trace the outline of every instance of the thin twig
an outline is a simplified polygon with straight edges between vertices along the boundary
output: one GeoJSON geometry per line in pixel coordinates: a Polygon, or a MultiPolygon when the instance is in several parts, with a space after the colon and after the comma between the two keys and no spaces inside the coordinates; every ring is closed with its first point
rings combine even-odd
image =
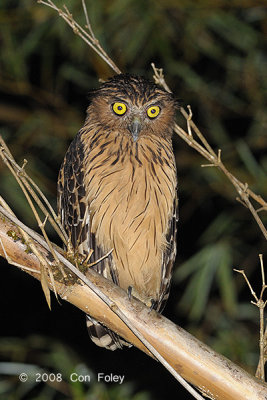
{"type": "Polygon", "coordinates": [[[86,20],[86,26],[90,34],[95,41],[97,41],[97,40],[92,29],[88,14],[87,9],[85,2],[85,0],[82,0],[82,4],[84,13],[86,20]]]}
{"type": "Polygon", "coordinates": [[[267,360],[266,351],[266,338],[267,326],[265,329],[264,310],[267,303],[267,299],[265,302],[263,299],[264,292],[267,287],[265,283],[265,276],[264,269],[263,258],[262,254],[259,254],[261,270],[262,282],[262,288],[259,297],[257,296],[244,271],[245,270],[239,270],[235,269],[233,270],[241,274],[242,274],[249,288],[251,293],[255,300],[250,302],[259,308],[260,318],[260,341],[259,339],[260,354],[259,361],[256,373],[256,377],[260,378],[261,380],[265,381],[265,374],[264,367],[267,360]]]}
{"type": "MultiPolygon", "coordinates": [[[[189,115],[181,106],[180,111],[186,120],[188,128],[188,132],[185,132],[179,125],[175,124],[174,131],[185,141],[211,163],[204,166],[206,166],[219,168],[233,184],[240,197],[240,198],[250,211],[258,225],[266,240],[267,240],[267,230],[254,207],[249,199],[249,197],[253,198],[257,203],[261,205],[261,209],[267,209],[267,203],[263,200],[261,196],[257,195],[250,189],[249,189],[247,184],[240,181],[226,168],[221,159],[221,150],[218,151],[218,156],[216,154],[204,136],[192,120],[192,113],[189,107],[189,115]],[[201,143],[200,143],[193,138],[192,131],[196,134],[201,143]]],[[[163,86],[164,89],[170,92],[170,89],[166,83],[164,77],[163,70],[156,68],[154,63],[151,63],[154,73],[155,82],[163,86]]]]}
{"type": "Polygon", "coordinates": [[[246,282],[253,297],[254,297],[257,303],[258,299],[258,298],[250,283],[250,282],[246,275],[244,270],[232,269],[236,272],[242,275],[244,278],[246,282]]]}
{"type": "MultiPolygon", "coordinates": [[[[72,28],[74,33],[76,34],[94,50],[111,68],[115,73],[120,74],[121,72],[120,70],[112,60],[107,54],[101,46],[99,42],[94,35],[92,37],[89,25],[91,27],[90,22],[88,27],[89,33],[82,28],[73,18],[71,14],[66,6],[64,6],[65,11],[59,8],[50,0],[44,1],[46,0],[37,0],[38,3],[42,4],[51,8],[58,12],[59,16],[65,20],[68,25],[72,28]]],[[[88,21],[87,24],[88,26],[88,21]]]]}
{"type": "MultiPolygon", "coordinates": [[[[60,264],[55,255],[53,247],[50,241],[44,228],[45,223],[42,223],[38,213],[30,197],[29,193],[34,197],[38,204],[38,199],[34,192],[31,189],[23,179],[22,180],[20,174],[15,171],[13,167],[12,163],[8,163],[6,158],[2,157],[8,167],[15,178],[17,182],[21,188],[32,210],[36,220],[48,245],[53,256],[59,267],[60,268],[60,264]]],[[[48,217],[48,212],[45,216],[45,221],[48,217]]],[[[61,271],[64,277],[64,273],[63,268],[61,271]]],[[[2,154],[2,156],[4,152],[3,150],[0,154],[2,154]]]]}
{"type": "Polygon", "coordinates": [[[67,244],[67,236],[54,211],[52,207],[47,199],[40,189],[35,183],[28,175],[25,170],[25,167],[27,162],[25,159],[22,168],[17,164],[7,146],[1,135],[0,136],[0,156],[9,169],[13,171],[13,175],[19,178],[22,182],[35,201],[39,208],[40,208],[44,215],[46,215],[50,223],[65,245],[67,244]]]}

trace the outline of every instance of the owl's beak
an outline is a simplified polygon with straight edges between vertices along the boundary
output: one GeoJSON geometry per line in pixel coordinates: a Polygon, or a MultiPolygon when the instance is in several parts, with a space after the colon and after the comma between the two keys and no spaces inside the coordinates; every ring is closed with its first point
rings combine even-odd
{"type": "Polygon", "coordinates": [[[136,142],[139,136],[140,131],[142,127],[142,123],[139,117],[135,116],[134,116],[130,124],[129,125],[129,129],[132,135],[134,142],[136,142]]]}

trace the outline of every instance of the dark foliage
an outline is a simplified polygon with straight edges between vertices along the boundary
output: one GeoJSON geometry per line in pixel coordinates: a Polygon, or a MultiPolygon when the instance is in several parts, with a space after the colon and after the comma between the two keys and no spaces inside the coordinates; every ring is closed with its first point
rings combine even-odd
{"type": "MultiPolygon", "coordinates": [[[[199,7],[193,1],[87,0],[89,15],[96,35],[107,52],[123,71],[142,75],[152,78],[151,62],[164,69],[167,82],[181,102],[192,107],[194,120],[215,149],[221,148],[223,160],[231,172],[266,199],[267,141],[266,129],[267,81],[266,29],[267,19],[267,8],[243,2],[218,2],[202,1],[199,7]]],[[[258,292],[261,284],[258,254],[266,252],[266,242],[248,210],[236,201],[236,192],[224,176],[214,168],[200,168],[205,160],[176,136],[174,142],[180,188],[180,220],[178,230],[178,254],[173,285],[165,315],[185,328],[218,351],[253,373],[258,361],[258,311],[250,302],[250,294],[241,276],[234,274],[233,268],[243,268],[258,292]]],[[[98,86],[98,78],[106,78],[113,73],[72,31],[53,11],[33,1],[2,0],[0,8],[0,116],[1,132],[17,161],[28,160],[27,170],[55,207],[57,173],[68,145],[83,123],[90,90],[98,86]]],[[[57,393],[52,385],[19,385],[17,381],[6,377],[0,385],[0,393],[8,399],[41,398],[53,399],[74,398],[111,399],[130,399],[141,400],[163,398],[163,387],[168,386],[171,391],[178,387],[162,368],[135,350],[128,350],[111,354],[92,345],[86,335],[83,317],[69,305],[59,306],[55,301],[51,313],[47,307],[40,287],[23,273],[4,265],[1,283],[1,299],[4,310],[1,326],[0,354],[3,360],[37,367],[63,375],[66,385],[57,393]],[[96,374],[103,371],[127,375],[123,386],[96,383],[96,374]],[[92,384],[70,383],[68,377],[72,371],[81,371],[94,377],[92,384]]],[[[35,229],[36,224],[25,199],[4,165],[0,164],[0,193],[24,222],[35,229]]],[[[80,2],[68,0],[67,5],[80,23],[85,24],[80,2]]],[[[58,241],[50,228],[50,239],[58,241]]],[[[259,214],[266,223],[266,212],[259,214]]],[[[178,121],[184,125],[182,117],[178,115],[178,121]]]]}

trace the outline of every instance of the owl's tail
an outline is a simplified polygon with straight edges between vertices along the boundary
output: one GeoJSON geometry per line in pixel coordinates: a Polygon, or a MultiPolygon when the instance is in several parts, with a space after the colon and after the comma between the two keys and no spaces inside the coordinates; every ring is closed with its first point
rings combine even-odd
{"type": "Polygon", "coordinates": [[[86,314],[86,323],[89,335],[92,341],[97,345],[105,348],[112,351],[123,348],[123,346],[131,347],[132,345],[124,340],[112,331],[104,326],[93,318],[86,314]]]}

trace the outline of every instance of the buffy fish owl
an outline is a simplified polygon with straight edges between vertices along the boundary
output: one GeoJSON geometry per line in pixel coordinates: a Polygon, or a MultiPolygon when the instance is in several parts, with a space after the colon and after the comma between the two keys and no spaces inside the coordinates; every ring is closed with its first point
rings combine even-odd
{"type": "MultiPolygon", "coordinates": [[[[177,189],[176,167],[171,140],[177,103],[171,94],[142,77],[125,74],[120,74],[108,80],[90,94],[90,101],[85,122],[68,149],[61,167],[58,182],[58,210],[63,225],[75,251],[86,258],[92,248],[93,252],[89,262],[97,260],[113,249],[110,255],[92,268],[150,307],[161,313],[168,297],[173,265],[176,253],[177,189]]],[[[89,316],[87,316],[88,331],[93,342],[112,351],[127,344],[123,339],[89,316]]]]}

